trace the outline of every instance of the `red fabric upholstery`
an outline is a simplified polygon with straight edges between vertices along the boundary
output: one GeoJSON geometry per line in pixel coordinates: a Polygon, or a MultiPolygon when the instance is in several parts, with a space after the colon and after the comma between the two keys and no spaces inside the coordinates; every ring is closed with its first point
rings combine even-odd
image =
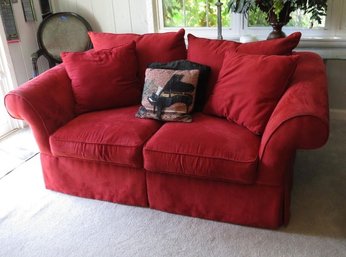
{"type": "Polygon", "coordinates": [[[226,120],[198,113],[193,116],[193,123],[166,123],[147,143],[144,149],[144,168],[149,171],[170,173],[210,179],[220,179],[228,181],[235,181],[243,183],[252,183],[256,177],[256,173],[258,150],[260,138],[256,136],[246,129],[226,120]]]}
{"type": "Polygon", "coordinates": [[[142,149],[145,142],[158,130],[161,125],[158,121],[146,119],[139,119],[135,118],[135,114],[139,106],[128,107],[89,113],[81,115],[77,117],[64,126],[58,129],[50,138],[51,149],[54,156],[62,156],[111,163],[136,168],[142,168],[143,164],[142,149]]]}
{"type": "Polygon", "coordinates": [[[256,42],[241,43],[237,48],[237,53],[252,54],[275,55],[290,55],[293,49],[295,49],[299,43],[301,38],[301,32],[295,32],[284,38],[282,38],[271,40],[256,41],[256,42]]]}
{"type": "Polygon", "coordinates": [[[138,169],[118,166],[113,164],[96,161],[85,160],[68,157],[55,157],[48,154],[41,154],[41,161],[46,188],[56,191],[77,196],[107,201],[131,205],[142,206],[148,206],[145,171],[142,169],[138,169]]]}
{"type": "MultiPolygon", "coordinates": [[[[53,190],[84,197],[142,206],[147,206],[149,197],[150,207],[170,212],[210,219],[260,227],[273,228],[288,223],[294,159],[297,148],[309,149],[321,146],[327,141],[329,131],[327,82],[324,64],[318,55],[310,53],[296,53],[299,57],[297,67],[290,84],[276,106],[261,137],[255,135],[246,129],[232,122],[200,113],[195,115],[195,121],[190,124],[182,123],[169,123],[161,127],[159,121],[134,119],[137,106],[107,110],[75,116],[74,109],[74,99],[70,80],[62,64],[44,73],[7,94],[5,100],[6,108],[13,117],[25,120],[31,127],[41,151],[41,160],[46,187],[53,190]],[[65,151],[67,156],[52,156],[51,149],[56,153],[65,151]],[[143,170],[141,155],[144,146],[144,166],[151,171],[143,170]],[[58,134],[63,143],[54,140],[58,134]],[[87,127],[91,135],[85,135],[87,127]]],[[[202,58],[204,54],[217,66],[213,59],[221,58],[217,48],[213,55],[209,52],[201,52],[202,46],[198,40],[195,58],[202,58]]],[[[215,41],[225,45],[224,41],[215,41]]]]}
{"type": "Polygon", "coordinates": [[[191,34],[188,34],[188,43],[187,60],[209,66],[211,70],[209,77],[209,80],[207,85],[208,87],[206,91],[208,96],[214,84],[216,83],[218,75],[223,63],[224,54],[229,51],[236,51],[237,46],[239,46],[239,43],[231,41],[225,40],[216,40],[203,38],[199,38],[191,34]]]}
{"type": "Polygon", "coordinates": [[[59,65],[35,78],[25,83],[25,84],[10,92],[5,97],[5,105],[10,115],[15,118],[25,120],[31,127],[41,153],[50,153],[49,136],[57,129],[65,124],[69,121],[74,118],[74,100],[71,86],[71,82],[67,74],[63,65],[59,65]]]}
{"type": "Polygon", "coordinates": [[[295,149],[312,149],[320,147],[327,142],[329,133],[329,119],[328,96],[327,80],[325,66],[320,56],[316,54],[307,52],[294,53],[299,56],[296,70],[289,87],[278,103],[269,121],[263,134],[259,153],[261,161],[260,160],[258,170],[259,172],[258,183],[272,185],[277,185],[281,183],[288,170],[292,169],[295,149]]]}
{"type": "Polygon", "coordinates": [[[147,181],[149,204],[151,208],[173,213],[214,220],[222,221],[251,226],[261,227],[274,229],[283,224],[283,189],[280,187],[261,186],[255,185],[244,185],[233,183],[227,183],[220,181],[215,181],[182,176],[147,172],[147,181]]]}
{"type": "Polygon", "coordinates": [[[94,47],[97,50],[111,48],[134,41],[136,42],[136,48],[139,65],[139,76],[142,83],[144,83],[145,71],[149,64],[155,62],[168,62],[186,58],[186,48],[184,39],[185,29],[181,29],[177,32],[157,33],[145,34],[143,35],[127,33],[129,34],[118,34],[106,33],[88,32],[94,47]]]}
{"type": "Polygon", "coordinates": [[[300,40],[301,34],[300,32],[296,32],[283,39],[268,40],[246,43],[240,43],[232,41],[201,38],[188,34],[188,49],[187,56],[188,60],[212,67],[211,68],[211,73],[209,79],[207,92],[210,92],[218,77],[223,61],[225,53],[229,51],[236,51],[240,53],[249,54],[278,55],[287,55],[291,54],[293,49],[297,46],[300,40]]]}
{"type": "Polygon", "coordinates": [[[76,113],[81,113],[117,107],[129,106],[140,103],[142,86],[139,83],[137,75],[137,59],[135,49],[135,42],[110,49],[96,51],[92,50],[85,52],[65,52],[61,54],[62,59],[69,77],[72,81],[72,89],[74,94],[76,105],[75,104],[76,113]]]}
{"type": "Polygon", "coordinates": [[[224,62],[220,72],[218,80],[207,102],[204,112],[226,118],[235,122],[247,128],[254,133],[260,135],[262,134],[269,119],[277,103],[286,89],[295,70],[298,56],[258,55],[246,55],[229,52],[225,54],[224,62]]]}

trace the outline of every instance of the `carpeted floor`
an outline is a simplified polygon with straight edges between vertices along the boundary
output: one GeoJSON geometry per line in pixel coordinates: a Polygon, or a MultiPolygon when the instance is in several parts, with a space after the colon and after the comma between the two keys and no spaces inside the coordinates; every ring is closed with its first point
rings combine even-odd
{"type": "Polygon", "coordinates": [[[38,155],[31,159],[11,173],[0,180],[0,256],[17,257],[93,256],[102,257],[111,256],[132,257],[136,256],[151,257],[172,256],[197,257],[252,257],[256,256],[261,257],[346,257],[346,121],[332,121],[332,132],[328,144],[321,149],[312,151],[300,151],[297,156],[292,204],[292,217],[289,225],[277,231],[258,229],[169,214],[144,208],[132,207],[93,200],[79,198],[45,190],[43,183],[38,155]]]}
{"type": "Polygon", "coordinates": [[[32,135],[31,136],[31,131],[27,126],[27,128],[16,131],[5,138],[0,140],[0,179],[5,176],[23,163],[31,158],[39,152],[38,147],[32,135]]]}

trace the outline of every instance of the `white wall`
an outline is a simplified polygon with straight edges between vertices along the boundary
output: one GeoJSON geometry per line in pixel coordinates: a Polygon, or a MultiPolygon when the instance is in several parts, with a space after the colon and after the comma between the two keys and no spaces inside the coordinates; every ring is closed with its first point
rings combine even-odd
{"type": "MultiPolygon", "coordinates": [[[[91,25],[94,31],[99,31],[116,33],[124,33],[128,32],[139,33],[144,33],[148,32],[146,1],[142,0],[51,0],[51,5],[54,12],[60,12],[64,11],[75,12],[84,17],[91,25]]],[[[37,22],[25,22],[21,2],[13,3],[13,9],[18,32],[21,41],[7,44],[9,49],[18,85],[22,84],[32,78],[33,70],[31,60],[31,54],[35,52],[38,48],[36,36],[37,30],[42,19],[38,0],[33,0],[37,18],[37,22]]],[[[48,67],[45,58],[39,58],[39,67],[43,70],[48,67]]]]}
{"type": "Polygon", "coordinates": [[[13,3],[13,10],[15,18],[17,29],[19,35],[20,41],[18,42],[8,44],[15,73],[17,81],[19,85],[25,82],[31,78],[33,72],[31,60],[31,54],[38,49],[36,37],[36,32],[38,27],[41,20],[41,13],[39,5],[38,0],[34,0],[35,10],[37,18],[37,22],[25,22],[21,1],[16,2],[18,3],[13,3]]]}
{"type": "Polygon", "coordinates": [[[124,33],[128,32],[139,33],[144,33],[148,32],[146,0],[51,0],[51,2],[54,12],[68,11],[77,13],[86,19],[91,25],[94,31],[98,31],[116,33],[124,33]]]}
{"type": "Polygon", "coordinates": [[[329,102],[331,118],[340,119],[346,120],[346,64],[346,60],[327,60],[327,70],[329,86],[329,102]]]}

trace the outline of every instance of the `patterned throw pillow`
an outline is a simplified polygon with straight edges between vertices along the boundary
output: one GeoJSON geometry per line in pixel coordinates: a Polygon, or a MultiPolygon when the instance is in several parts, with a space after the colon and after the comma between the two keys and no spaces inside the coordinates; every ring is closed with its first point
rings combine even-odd
{"type": "Polygon", "coordinates": [[[142,97],[142,105],[137,112],[136,117],[141,118],[149,118],[167,121],[176,121],[191,122],[192,119],[190,114],[193,108],[196,90],[199,74],[199,70],[181,70],[157,69],[147,68],[145,75],[145,82],[142,97]]]}
{"type": "Polygon", "coordinates": [[[172,62],[164,63],[160,63],[158,62],[152,63],[147,67],[150,68],[162,69],[179,70],[199,70],[199,76],[198,81],[195,98],[194,109],[193,111],[202,111],[205,103],[206,101],[206,91],[207,87],[208,77],[210,73],[210,67],[208,66],[193,62],[186,60],[177,60],[172,62]]]}

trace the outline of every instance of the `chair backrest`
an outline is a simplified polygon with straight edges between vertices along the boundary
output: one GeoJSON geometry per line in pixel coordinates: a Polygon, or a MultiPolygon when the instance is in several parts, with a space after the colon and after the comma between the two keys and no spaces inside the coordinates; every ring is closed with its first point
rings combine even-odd
{"type": "Polygon", "coordinates": [[[32,55],[33,66],[34,72],[34,76],[38,76],[37,60],[41,55],[45,56],[49,62],[49,66],[52,67],[56,64],[61,62],[61,58],[60,56],[61,52],[70,52],[85,51],[93,47],[87,32],[92,30],[90,25],[84,18],[77,14],[72,12],[59,12],[48,16],[43,20],[39,26],[37,34],[37,39],[39,47],[38,51],[32,55]]]}
{"type": "Polygon", "coordinates": [[[39,48],[43,50],[43,54],[48,56],[54,60],[57,63],[61,62],[60,52],[67,51],[73,52],[78,51],[84,51],[91,48],[91,42],[87,32],[91,30],[91,26],[84,18],[79,15],[75,13],[69,12],[59,12],[51,15],[45,18],[40,25],[37,33],[37,37],[39,48]]]}

